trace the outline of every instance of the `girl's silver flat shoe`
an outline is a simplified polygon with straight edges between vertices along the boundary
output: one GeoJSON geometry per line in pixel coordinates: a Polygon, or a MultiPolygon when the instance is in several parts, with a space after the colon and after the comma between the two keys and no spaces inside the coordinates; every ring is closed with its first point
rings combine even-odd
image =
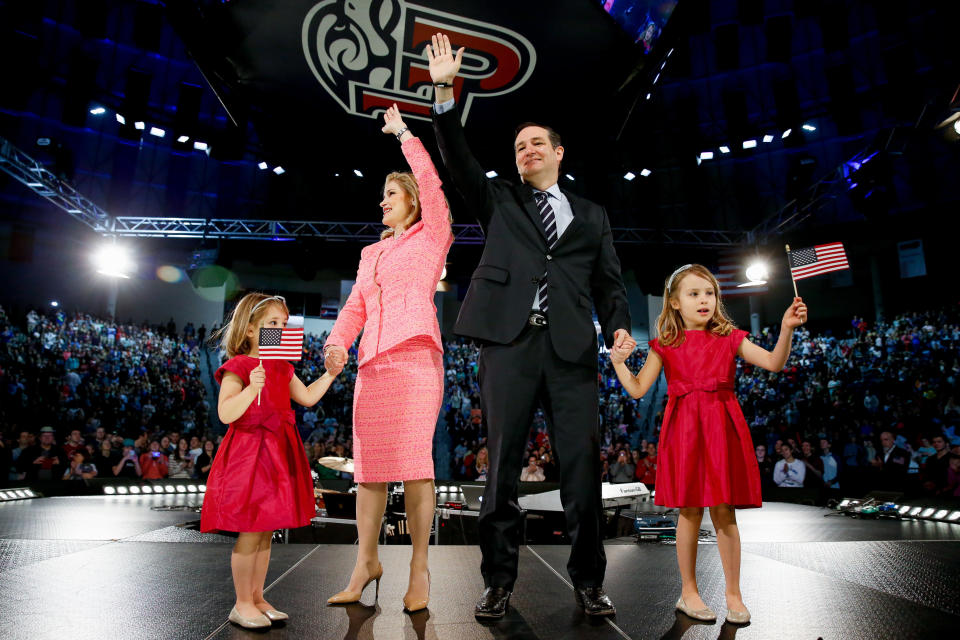
{"type": "Polygon", "coordinates": [[[734,611],[727,609],[726,621],[735,624],[745,624],[749,622],[751,618],[751,614],[748,610],[740,611],[734,611]]]}
{"type": "Polygon", "coordinates": [[[708,607],[694,610],[688,607],[684,602],[682,596],[678,600],[675,608],[692,618],[703,621],[715,621],[717,618],[716,613],[708,607]]]}

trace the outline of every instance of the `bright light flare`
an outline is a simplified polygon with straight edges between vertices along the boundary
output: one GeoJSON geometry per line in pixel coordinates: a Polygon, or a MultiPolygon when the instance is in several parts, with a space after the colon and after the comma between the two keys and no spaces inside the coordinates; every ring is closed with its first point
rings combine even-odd
{"type": "Polygon", "coordinates": [[[135,266],[132,257],[127,249],[119,245],[113,244],[102,246],[92,257],[97,272],[106,276],[128,279],[135,266]]]}

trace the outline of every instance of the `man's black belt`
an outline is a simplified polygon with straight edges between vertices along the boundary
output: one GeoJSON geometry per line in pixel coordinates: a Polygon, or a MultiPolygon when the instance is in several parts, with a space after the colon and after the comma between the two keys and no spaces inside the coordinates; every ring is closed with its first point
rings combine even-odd
{"type": "Polygon", "coordinates": [[[535,327],[546,327],[548,323],[546,315],[538,311],[531,311],[531,312],[528,318],[528,324],[535,327]]]}

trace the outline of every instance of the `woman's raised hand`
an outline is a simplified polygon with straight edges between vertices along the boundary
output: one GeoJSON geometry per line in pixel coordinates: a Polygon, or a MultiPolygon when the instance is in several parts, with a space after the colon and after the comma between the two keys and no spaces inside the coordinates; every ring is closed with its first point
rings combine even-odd
{"type": "Polygon", "coordinates": [[[384,124],[382,128],[383,133],[395,135],[406,127],[402,119],[402,116],[396,103],[395,103],[384,112],[384,124]]]}
{"type": "Polygon", "coordinates": [[[460,68],[465,47],[462,47],[454,54],[449,37],[442,33],[438,33],[431,38],[432,42],[426,46],[430,74],[433,83],[443,83],[452,84],[460,68]]]}

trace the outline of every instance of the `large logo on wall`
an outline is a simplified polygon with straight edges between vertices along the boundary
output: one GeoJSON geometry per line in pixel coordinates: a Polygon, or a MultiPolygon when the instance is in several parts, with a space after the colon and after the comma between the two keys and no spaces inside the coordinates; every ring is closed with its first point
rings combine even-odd
{"type": "Polygon", "coordinates": [[[536,62],[535,50],[530,42],[518,33],[490,23],[475,20],[397,0],[322,0],[310,10],[303,21],[302,44],[307,63],[320,84],[350,114],[373,118],[395,101],[404,113],[429,121],[433,95],[425,49],[433,33],[444,32],[456,48],[466,47],[460,74],[454,82],[454,93],[465,124],[474,98],[501,95],[518,89],[530,78],[536,62]]]}

